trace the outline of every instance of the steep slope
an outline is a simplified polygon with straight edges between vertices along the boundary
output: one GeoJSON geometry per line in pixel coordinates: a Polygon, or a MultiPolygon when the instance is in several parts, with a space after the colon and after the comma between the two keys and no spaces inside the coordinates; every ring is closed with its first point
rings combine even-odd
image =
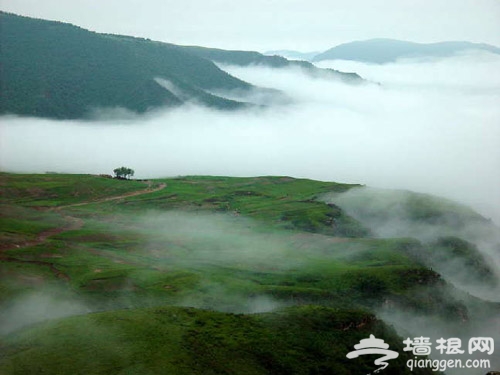
{"type": "Polygon", "coordinates": [[[357,373],[365,374],[378,368],[373,362],[375,358],[371,356],[363,356],[354,360],[346,360],[345,355],[361,340],[374,334],[391,345],[391,349],[399,351],[400,356],[390,362],[384,373],[389,375],[416,374],[425,375],[435,373],[430,369],[411,372],[404,363],[412,356],[403,350],[403,344],[393,331],[371,314],[354,310],[338,310],[320,307],[302,306],[273,313],[253,315],[238,315],[184,308],[169,307],[100,313],[71,318],[35,327],[8,338],[5,347],[5,355],[0,360],[0,370],[4,374],[173,374],[181,375],[212,374],[304,374],[334,374],[345,375],[357,373]]]}
{"type": "Polygon", "coordinates": [[[204,91],[211,89],[251,89],[250,85],[227,74],[210,61],[184,52],[172,45],[136,38],[94,33],[69,24],[22,17],[1,12],[0,17],[1,28],[0,39],[0,62],[1,66],[0,79],[1,84],[0,113],[11,113],[25,115],[58,118],[81,118],[94,108],[111,107],[122,107],[135,112],[144,112],[151,108],[162,106],[174,106],[190,100],[218,108],[231,109],[241,107],[241,103],[214,96],[204,91]]]}
{"type": "Polygon", "coordinates": [[[360,83],[365,81],[356,73],[348,73],[342,72],[332,69],[323,69],[315,67],[312,63],[305,61],[293,61],[277,55],[269,56],[256,52],[250,51],[234,51],[192,46],[179,47],[197,56],[205,58],[221,64],[244,66],[259,65],[274,68],[299,68],[310,75],[315,76],[329,77],[351,83],[360,83]]]}
{"type": "Polygon", "coordinates": [[[492,221],[485,218],[469,208],[452,201],[426,194],[420,194],[408,191],[379,189],[362,187],[339,194],[328,194],[323,196],[324,202],[334,202],[345,212],[371,231],[374,236],[382,238],[414,238],[419,240],[425,245],[417,251],[410,252],[421,261],[438,272],[449,281],[476,295],[495,300],[499,294],[498,261],[500,257],[500,230],[492,221]]]}
{"type": "Polygon", "coordinates": [[[364,187],[351,190],[344,194],[324,196],[325,202],[333,202],[344,209],[348,214],[362,222],[379,237],[411,237],[423,240],[434,240],[438,234],[444,236],[471,236],[471,240],[476,241],[498,230],[491,221],[483,217],[468,207],[440,197],[403,190],[395,190],[364,187]]]}
{"type": "Polygon", "coordinates": [[[433,57],[443,57],[452,56],[458,53],[470,50],[477,50],[486,51],[491,53],[500,54],[500,48],[491,45],[466,42],[453,41],[427,44],[418,43],[389,39],[371,39],[371,40],[351,42],[339,45],[315,56],[312,60],[316,62],[327,60],[333,60],[337,59],[346,60],[351,60],[381,64],[395,61],[400,58],[433,57]]]}

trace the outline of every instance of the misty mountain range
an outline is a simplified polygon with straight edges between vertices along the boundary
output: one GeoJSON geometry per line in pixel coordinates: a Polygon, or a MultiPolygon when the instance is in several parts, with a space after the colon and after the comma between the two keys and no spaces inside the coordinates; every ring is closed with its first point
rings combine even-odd
{"type": "Polygon", "coordinates": [[[63,119],[76,119],[90,117],[94,111],[104,108],[123,108],[136,113],[143,113],[153,108],[177,106],[186,103],[193,103],[224,110],[230,110],[265,105],[274,98],[281,98],[287,95],[276,90],[257,87],[233,76],[224,71],[223,65],[247,66],[261,66],[273,68],[296,68],[309,75],[330,78],[350,83],[364,82],[357,73],[345,73],[330,69],[317,68],[312,62],[336,59],[352,60],[375,63],[391,62],[403,57],[442,57],[473,49],[500,53],[500,49],[491,45],[462,42],[448,42],[429,44],[420,44],[388,39],[376,39],[343,44],[321,53],[302,53],[291,51],[273,51],[266,54],[250,51],[235,51],[195,46],[183,46],[127,36],[95,33],[70,24],[36,19],[0,12],[2,31],[0,35],[0,62],[2,69],[0,73],[0,114],[12,114],[63,119]],[[267,99],[259,103],[252,102],[249,94],[256,94],[267,99]]]}
{"type": "Polygon", "coordinates": [[[500,54],[500,48],[487,44],[481,43],[474,43],[462,41],[450,41],[435,43],[424,44],[398,40],[378,38],[369,40],[360,41],[356,41],[339,45],[320,53],[305,53],[287,50],[265,52],[269,55],[278,55],[287,58],[305,60],[313,62],[318,62],[328,60],[348,60],[380,64],[394,62],[398,59],[405,58],[431,58],[448,57],[471,50],[484,51],[496,54],[500,54]]]}
{"type": "Polygon", "coordinates": [[[269,93],[230,75],[218,67],[214,62],[237,65],[247,65],[256,64],[278,68],[285,67],[298,67],[312,74],[323,74],[349,81],[362,81],[358,74],[346,74],[329,69],[319,69],[310,63],[290,61],[281,57],[269,57],[256,52],[230,51],[197,47],[187,47],[126,36],[95,33],[70,24],[23,17],[3,12],[0,16],[2,31],[0,35],[1,93],[0,114],[13,114],[64,119],[85,118],[93,109],[121,107],[137,113],[144,113],[150,109],[165,106],[175,106],[188,102],[192,102],[219,109],[229,110],[247,107],[255,104],[229,99],[213,92],[230,92],[249,93],[258,90],[269,93]]]}

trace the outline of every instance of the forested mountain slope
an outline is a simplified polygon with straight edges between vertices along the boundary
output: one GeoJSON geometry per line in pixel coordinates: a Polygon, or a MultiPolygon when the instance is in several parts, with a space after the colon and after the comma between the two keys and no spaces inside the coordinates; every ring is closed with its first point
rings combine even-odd
{"type": "Polygon", "coordinates": [[[83,118],[94,108],[121,107],[139,113],[158,106],[174,106],[190,100],[209,106],[224,109],[238,108],[243,104],[209,94],[206,89],[251,89],[250,85],[222,71],[213,62],[185,52],[172,45],[136,38],[95,33],[69,24],[42,20],[0,13],[1,31],[0,35],[1,55],[1,97],[0,112],[34,116],[58,118],[83,118]]]}

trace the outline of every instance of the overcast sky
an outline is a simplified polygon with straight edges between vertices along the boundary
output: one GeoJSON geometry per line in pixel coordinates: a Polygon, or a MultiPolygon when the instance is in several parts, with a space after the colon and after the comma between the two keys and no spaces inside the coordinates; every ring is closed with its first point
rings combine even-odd
{"type": "Polygon", "coordinates": [[[139,36],[173,43],[237,49],[252,49],[262,51],[273,49],[294,49],[303,51],[324,50],[344,42],[380,37],[387,37],[422,42],[431,42],[447,40],[463,40],[500,45],[500,0],[492,0],[277,0],[255,0],[249,1],[229,0],[67,0],[0,0],[1,10],[23,15],[68,22],[96,31],[139,36]]]}

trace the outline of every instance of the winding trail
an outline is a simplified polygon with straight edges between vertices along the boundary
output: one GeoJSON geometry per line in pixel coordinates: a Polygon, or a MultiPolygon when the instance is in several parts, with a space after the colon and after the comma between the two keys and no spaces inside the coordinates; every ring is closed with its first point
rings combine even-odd
{"type": "Polygon", "coordinates": [[[162,190],[166,187],[165,183],[160,184],[157,188],[151,188],[151,184],[149,182],[148,188],[144,190],[135,191],[116,196],[108,197],[90,201],[88,201],[55,207],[53,210],[60,210],[64,208],[82,206],[90,204],[100,203],[117,200],[124,199],[130,197],[136,196],[153,193],[162,190]]]}
{"type": "MultiPolygon", "coordinates": [[[[65,208],[82,206],[87,205],[124,199],[130,197],[153,193],[164,189],[167,186],[164,182],[155,188],[151,188],[151,182],[148,182],[148,189],[126,193],[116,196],[109,197],[66,205],[48,208],[49,211],[56,211],[64,218],[65,222],[64,226],[57,227],[46,230],[38,234],[33,240],[27,241],[21,244],[2,246],[0,246],[0,251],[19,250],[45,243],[51,237],[66,232],[81,229],[85,222],[79,218],[61,213],[60,211],[65,208]]],[[[55,267],[54,263],[45,261],[20,259],[0,253],[0,261],[5,262],[27,263],[48,266],[57,277],[65,280],[69,280],[69,276],[63,273],[55,267]]]]}

